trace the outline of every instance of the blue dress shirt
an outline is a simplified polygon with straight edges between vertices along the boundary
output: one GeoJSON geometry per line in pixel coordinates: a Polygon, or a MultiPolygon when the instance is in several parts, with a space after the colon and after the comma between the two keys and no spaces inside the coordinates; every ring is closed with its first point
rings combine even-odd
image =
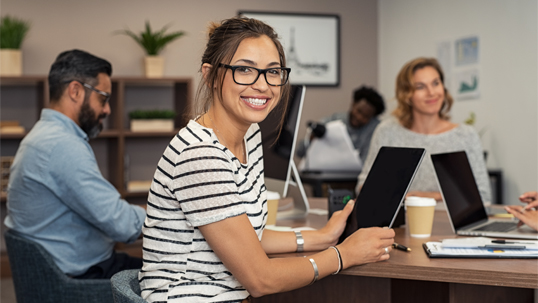
{"type": "Polygon", "coordinates": [[[111,256],[115,242],[132,242],[139,236],[145,217],[145,209],[130,204],[121,198],[117,190],[102,176],[86,134],[76,123],[60,112],[50,109],[42,109],[41,118],[22,141],[14,159],[10,174],[7,202],[8,214],[5,220],[6,226],[41,244],[50,253],[61,270],[67,274],[76,276],[85,273],[89,267],[105,260],[111,256]]]}

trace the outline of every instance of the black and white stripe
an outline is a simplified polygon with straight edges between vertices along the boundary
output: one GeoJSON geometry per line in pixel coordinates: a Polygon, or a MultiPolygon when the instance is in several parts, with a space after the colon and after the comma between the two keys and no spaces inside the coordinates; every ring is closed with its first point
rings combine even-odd
{"type": "Polygon", "coordinates": [[[139,276],[143,297],[150,302],[239,302],[249,295],[222,263],[205,240],[197,227],[246,213],[260,240],[266,223],[267,211],[261,138],[261,134],[257,124],[252,125],[245,136],[248,159],[246,164],[242,164],[227,148],[220,144],[212,130],[203,127],[191,120],[171,141],[158,164],[148,198],[147,215],[143,229],[143,251],[144,265],[139,276]]]}

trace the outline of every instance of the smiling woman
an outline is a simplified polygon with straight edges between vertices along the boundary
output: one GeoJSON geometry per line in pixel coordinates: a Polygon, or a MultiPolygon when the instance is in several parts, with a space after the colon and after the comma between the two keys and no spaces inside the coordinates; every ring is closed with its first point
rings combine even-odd
{"type": "Polygon", "coordinates": [[[394,235],[394,230],[375,228],[360,230],[338,246],[334,246],[343,230],[353,204],[334,214],[325,227],[317,231],[291,232],[278,232],[264,229],[267,222],[267,190],[264,183],[264,163],[259,124],[281,102],[286,103],[290,90],[284,52],[276,34],[271,27],[255,19],[232,18],[210,27],[208,44],[202,59],[201,71],[202,77],[197,97],[199,104],[197,116],[173,138],[158,164],[148,198],[147,215],[143,229],[144,239],[143,243],[144,263],[140,276],[141,295],[150,302],[190,302],[194,301],[221,302],[241,302],[251,296],[258,296],[295,289],[354,265],[388,259],[394,235]],[[309,258],[268,258],[267,253],[284,253],[304,250],[323,250],[309,258]]]}
{"type": "MultiPolygon", "coordinates": [[[[398,105],[393,114],[395,119],[387,119],[380,124],[374,133],[367,158],[360,175],[356,190],[358,193],[369,172],[380,146],[412,147],[423,147],[430,154],[465,150],[470,160],[474,176],[479,187],[481,196],[484,203],[489,203],[491,199],[489,179],[485,164],[481,143],[478,135],[473,128],[465,124],[455,124],[450,121],[449,112],[453,103],[452,97],[444,85],[444,75],[440,65],[435,58],[417,58],[405,64],[401,69],[396,80],[396,96],[398,105]]],[[[438,187],[430,156],[426,156],[411,185],[408,195],[436,198],[439,202],[442,198],[438,187]]]]}

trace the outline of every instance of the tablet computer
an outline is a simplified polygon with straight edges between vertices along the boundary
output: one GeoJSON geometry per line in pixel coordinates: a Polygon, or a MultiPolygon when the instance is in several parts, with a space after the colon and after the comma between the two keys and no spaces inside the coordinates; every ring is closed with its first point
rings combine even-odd
{"type": "Polygon", "coordinates": [[[425,154],[425,148],[388,147],[384,146],[380,148],[368,175],[355,201],[354,209],[348,218],[346,227],[340,238],[340,243],[358,229],[368,227],[392,227],[397,217],[398,211],[403,204],[406,194],[422,160],[425,154]]]}

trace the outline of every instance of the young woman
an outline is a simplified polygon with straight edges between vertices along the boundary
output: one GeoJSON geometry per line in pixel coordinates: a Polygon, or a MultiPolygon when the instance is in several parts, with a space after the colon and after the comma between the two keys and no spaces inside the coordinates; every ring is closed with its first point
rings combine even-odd
{"type": "Polygon", "coordinates": [[[491,201],[489,178],[485,164],[484,156],[478,133],[470,126],[451,122],[448,114],[453,103],[452,97],[444,85],[444,76],[440,65],[435,58],[417,58],[406,63],[399,72],[396,82],[396,97],[398,105],[393,114],[395,118],[385,120],[377,128],[373,136],[368,156],[360,175],[357,187],[357,193],[363,184],[377,154],[381,146],[416,147],[422,147],[426,149],[427,153],[412,184],[408,195],[430,197],[440,201],[442,197],[439,191],[433,166],[429,154],[466,150],[483,202],[487,203],[491,201]]]}
{"type": "Polygon", "coordinates": [[[240,302],[248,298],[295,289],[350,266],[388,259],[394,234],[391,229],[373,228],[360,230],[336,247],[332,247],[342,232],[353,203],[334,215],[323,229],[299,233],[264,230],[267,218],[267,206],[260,130],[258,125],[279,102],[287,102],[289,69],[285,68],[285,58],[283,49],[274,30],[256,19],[233,18],[211,26],[207,46],[202,58],[201,72],[203,77],[197,99],[201,104],[200,114],[173,138],[158,164],[148,199],[147,216],[144,226],[143,254],[144,264],[139,277],[143,298],[151,302],[240,302]],[[268,258],[267,254],[303,251],[321,251],[306,258],[268,258]]]}

